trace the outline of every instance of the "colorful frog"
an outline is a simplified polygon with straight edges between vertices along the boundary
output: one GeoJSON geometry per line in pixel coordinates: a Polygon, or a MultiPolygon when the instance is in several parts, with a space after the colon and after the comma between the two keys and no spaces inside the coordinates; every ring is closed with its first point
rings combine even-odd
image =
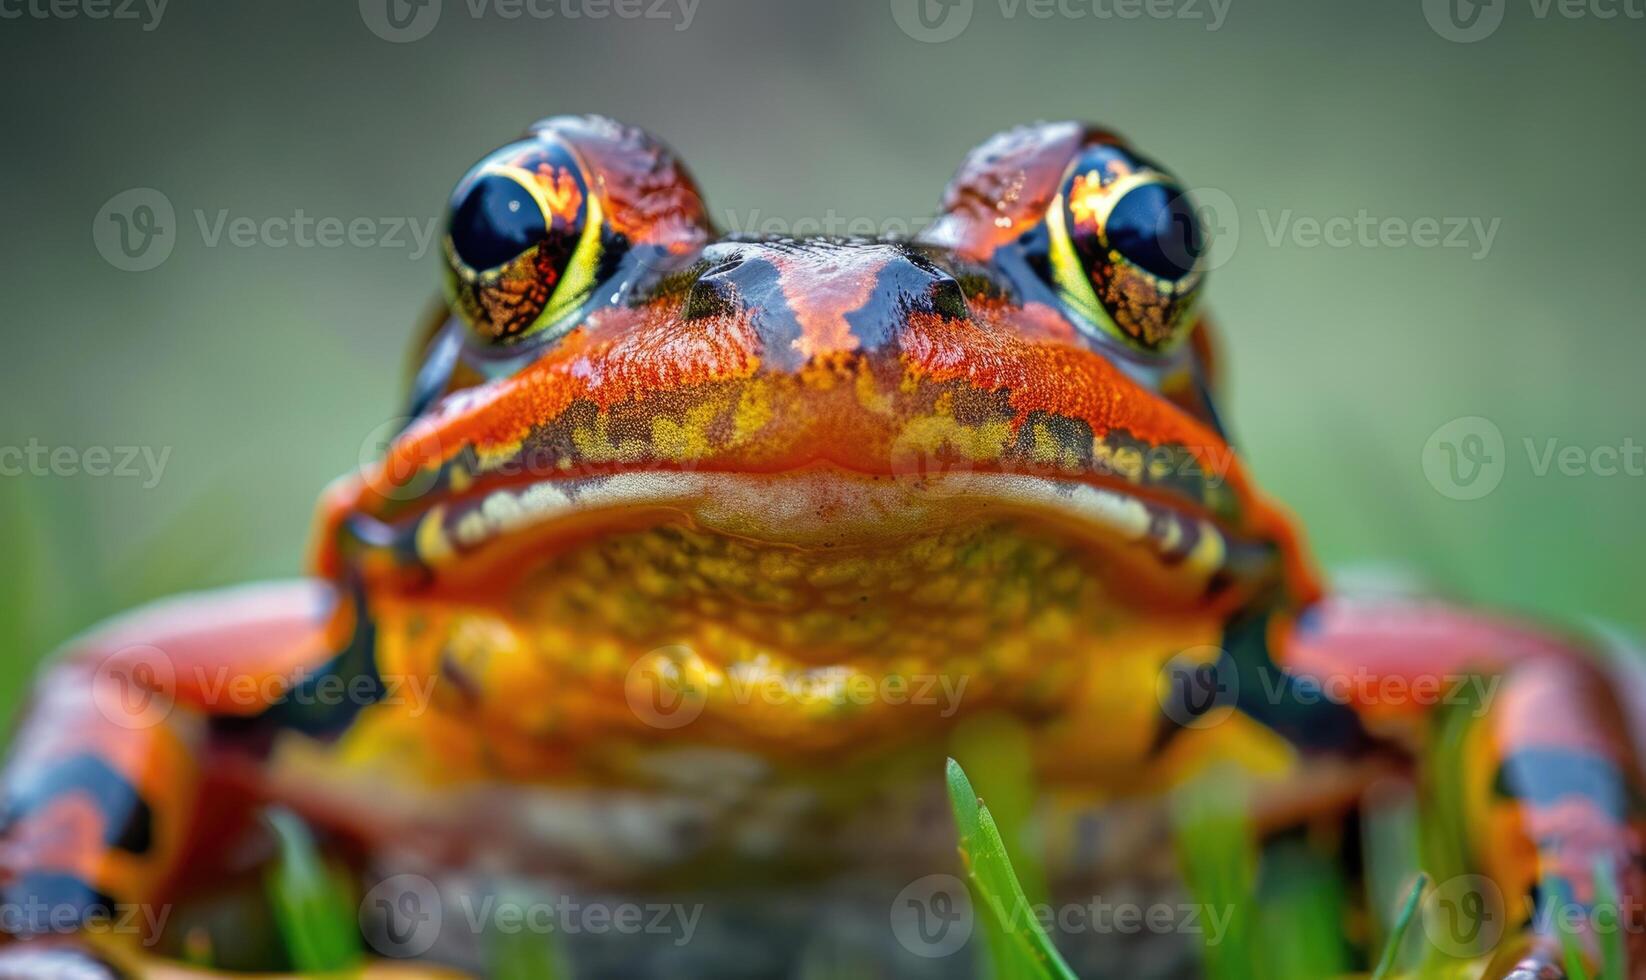
{"type": "MultiPolygon", "coordinates": [[[[1486,977],[1564,977],[1560,945],[1533,904],[1559,895],[1588,908],[1616,887],[1636,976],[1646,976],[1641,783],[1625,677],[1578,641],[1524,623],[1431,601],[1328,595],[1287,517],[1256,490],[1218,420],[1212,329],[1197,310],[1209,250],[1187,196],[1167,171],[1110,132],[1072,123],[1029,125],[991,138],[963,162],[931,227],[912,241],[755,239],[717,236],[695,184],[668,149],[644,132],[598,117],[552,117],[485,158],[456,185],[443,239],[447,299],[425,329],[406,422],[381,457],[323,494],[308,579],[174,599],[129,614],[72,642],[47,671],[10,748],[0,862],[13,942],[0,948],[4,976],[190,975],[177,961],[209,959],[216,969],[291,968],[242,910],[270,860],[269,807],[295,817],[367,895],[360,918],[386,976],[485,969],[472,938],[385,925],[408,895],[372,903],[395,880],[438,900],[502,879],[674,907],[688,894],[702,916],[696,943],[567,935],[580,976],[790,975],[837,909],[859,901],[881,934],[899,890],[958,865],[941,787],[944,756],[962,729],[1021,735],[1051,892],[1092,895],[1100,872],[1172,869],[1155,802],[1192,776],[1238,766],[1263,834],[1342,824],[1370,785],[1406,774],[1455,802],[1459,853],[1503,903],[1486,977]],[[1453,765],[1423,761],[1457,690],[1476,690],[1453,765]],[[108,926],[131,908],[174,911],[125,932],[108,926]],[[1132,823],[1091,823],[1096,812],[1132,813],[1132,823]]],[[[1193,975],[1192,958],[1094,962],[1102,976],[1193,975]]],[[[972,960],[894,956],[876,969],[898,975],[960,976],[972,960]]]]}

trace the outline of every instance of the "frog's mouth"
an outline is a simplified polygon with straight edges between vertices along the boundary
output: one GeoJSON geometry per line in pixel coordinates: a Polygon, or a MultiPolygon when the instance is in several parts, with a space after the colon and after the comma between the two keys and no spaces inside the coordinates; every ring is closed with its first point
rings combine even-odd
{"type": "MultiPolygon", "coordinates": [[[[351,510],[335,526],[340,576],[364,579],[394,670],[441,673],[479,691],[497,684],[547,692],[572,685],[609,694],[553,710],[554,697],[528,698],[535,723],[593,738],[614,722],[637,726],[635,711],[623,710],[625,686],[657,651],[685,651],[669,670],[698,672],[724,704],[711,699],[702,731],[733,742],[754,734],[816,747],[842,744],[900,708],[826,699],[822,709],[792,693],[855,684],[868,691],[922,677],[970,705],[1060,698],[1103,650],[1152,658],[1218,641],[1228,613],[1285,584],[1283,549],[1274,539],[1234,533],[1208,513],[1091,482],[993,471],[874,475],[820,464],[778,473],[646,469],[478,487],[385,517],[351,510]],[[752,677],[788,692],[782,709],[746,696],[752,677]]],[[[940,723],[948,709],[936,699],[927,713],[940,723]]]]}
{"type": "MultiPolygon", "coordinates": [[[[965,469],[910,473],[861,473],[825,463],[778,473],[641,469],[471,487],[468,492],[395,508],[388,517],[346,510],[332,527],[335,546],[321,561],[335,565],[334,574],[360,576],[378,591],[497,598],[521,592],[539,569],[562,555],[617,540],[653,535],[653,548],[696,552],[702,564],[631,570],[633,575],[701,576],[703,567],[737,566],[727,581],[753,581],[785,574],[816,582],[844,576],[846,592],[912,585],[931,572],[934,551],[1011,548],[1002,542],[1038,542],[1050,550],[1038,559],[1094,579],[1108,608],[1225,611],[1287,582],[1289,553],[1283,523],[1275,522],[1276,535],[1235,531],[1224,521],[1193,505],[1098,482],[965,469]],[[864,578],[837,566],[849,560],[864,578]],[[671,546],[657,534],[674,534],[671,546]]],[[[765,601],[756,590],[720,596],[746,618],[765,601]]],[[[839,599],[814,590],[813,603],[825,607],[839,599]]],[[[987,567],[979,574],[1001,576],[1003,567],[987,567]]]]}

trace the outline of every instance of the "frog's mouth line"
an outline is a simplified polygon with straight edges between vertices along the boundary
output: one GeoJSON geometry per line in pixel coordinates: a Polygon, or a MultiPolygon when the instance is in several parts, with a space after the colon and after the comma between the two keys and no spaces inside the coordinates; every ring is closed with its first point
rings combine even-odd
{"type": "Polygon", "coordinates": [[[718,535],[805,550],[874,545],[929,534],[935,529],[999,522],[1032,523],[1103,559],[1117,585],[1137,600],[1177,607],[1240,602],[1280,579],[1285,544],[1263,535],[1233,533],[1204,513],[1106,486],[1050,477],[974,471],[913,475],[873,475],[820,465],[784,473],[649,470],[543,480],[445,499],[388,521],[355,511],[341,519],[339,550],[351,566],[368,575],[388,575],[405,588],[474,583],[517,570],[565,543],[628,529],[680,522],[718,535]]]}

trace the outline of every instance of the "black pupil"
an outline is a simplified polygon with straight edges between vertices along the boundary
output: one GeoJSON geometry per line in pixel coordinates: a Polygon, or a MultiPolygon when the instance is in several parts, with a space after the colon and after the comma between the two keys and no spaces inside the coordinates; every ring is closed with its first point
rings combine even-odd
{"type": "Polygon", "coordinates": [[[503,265],[546,237],[547,231],[540,207],[523,186],[505,176],[490,173],[477,179],[453,209],[450,225],[452,243],[459,257],[474,270],[488,270],[503,265]]]}
{"type": "Polygon", "coordinates": [[[1115,205],[1105,225],[1108,245],[1133,263],[1155,276],[1176,281],[1191,272],[1203,251],[1204,245],[1191,203],[1185,194],[1172,185],[1148,184],[1130,191],[1115,205]]]}

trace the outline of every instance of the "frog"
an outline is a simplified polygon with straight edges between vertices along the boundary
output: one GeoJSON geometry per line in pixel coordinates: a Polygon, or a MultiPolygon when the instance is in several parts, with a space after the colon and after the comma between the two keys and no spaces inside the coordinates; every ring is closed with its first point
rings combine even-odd
{"type": "MultiPolygon", "coordinates": [[[[1215,244],[1183,183],[1117,133],[1081,122],[1036,123],[996,134],[965,156],[928,228],[909,238],[723,235],[680,158],[648,132],[599,116],[555,116],[482,158],[455,185],[441,237],[443,293],[418,333],[406,404],[381,452],[322,493],[305,577],[165,599],[90,630],[48,660],[9,747],[0,814],[0,866],[9,918],[0,969],[7,976],[199,976],[294,967],[249,917],[224,934],[210,916],[246,907],[292,825],[358,884],[371,976],[485,975],[475,943],[387,923],[405,900],[501,880],[634,899],[661,919],[687,894],[722,938],[690,942],[566,936],[579,976],[793,976],[822,940],[804,931],[856,901],[879,936],[914,882],[961,869],[943,794],[944,759],[959,745],[1000,757],[1027,793],[1048,890],[1090,895],[1096,868],[1181,890],[1161,800],[1222,772],[1259,840],[1327,839],[1348,862],[1357,803],[1380,786],[1413,786],[1456,802],[1455,851],[1503,912],[1472,976],[1562,978],[1573,961],[1539,906],[1553,897],[1623,908],[1633,977],[1646,977],[1638,678],[1590,636],[1432,596],[1329,588],[1292,516],[1259,489],[1220,416],[1221,350],[1200,300],[1215,244]],[[110,928],[127,910],[160,908],[193,919],[110,928]]],[[[1086,962],[1094,976],[1194,976],[1199,962],[1172,952],[1131,960],[1111,945],[1086,962]]],[[[878,975],[965,976],[970,960],[921,951],[880,962],[878,975]]],[[[1585,931],[1571,955],[1595,969],[1600,941],[1585,931]]]]}

